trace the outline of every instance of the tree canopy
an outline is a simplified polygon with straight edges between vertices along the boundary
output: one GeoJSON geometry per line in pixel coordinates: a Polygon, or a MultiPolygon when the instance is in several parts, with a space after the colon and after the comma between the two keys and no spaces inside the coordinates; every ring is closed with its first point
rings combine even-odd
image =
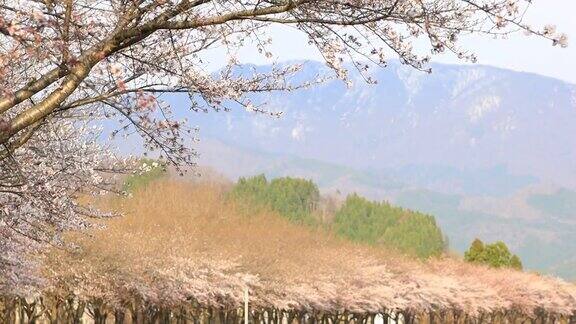
{"type": "Polygon", "coordinates": [[[291,221],[298,223],[308,224],[312,224],[316,222],[312,214],[318,204],[320,197],[319,189],[316,184],[309,180],[288,177],[278,178],[268,181],[264,175],[260,175],[255,177],[245,178],[240,178],[232,191],[231,195],[237,198],[245,199],[251,204],[256,204],[270,208],[291,221]]]}
{"type": "Polygon", "coordinates": [[[333,224],[334,230],[339,234],[354,241],[387,246],[421,257],[437,256],[443,252],[446,246],[441,230],[436,224],[434,217],[402,208],[392,206],[386,202],[373,202],[354,194],[349,196],[343,206],[336,213],[333,224]]]}
{"type": "Polygon", "coordinates": [[[466,261],[476,263],[484,264],[496,268],[504,267],[508,268],[512,268],[520,270],[523,268],[520,258],[516,255],[512,254],[504,242],[500,241],[490,244],[485,244],[479,239],[475,239],[471,244],[470,248],[466,251],[464,257],[466,261]]]}

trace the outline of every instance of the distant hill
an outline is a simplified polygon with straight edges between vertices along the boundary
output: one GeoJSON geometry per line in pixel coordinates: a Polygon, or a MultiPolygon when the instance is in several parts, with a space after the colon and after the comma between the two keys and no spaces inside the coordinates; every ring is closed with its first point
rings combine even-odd
{"type": "MultiPolygon", "coordinates": [[[[297,176],[311,179],[318,183],[322,192],[344,200],[347,194],[356,192],[372,199],[389,201],[401,206],[434,215],[443,232],[448,236],[450,248],[462,253],[476,237],[489,241],[504,240],[522,259],[526,269],[558,274],[565,278],[576,279],[576,240],[572,239],[576,232],[576,212],[571,212],[571,206],[576,203],[576,191],[549,185],[531,185],[506,196],[467,195],[442,192],[423,188],[408,182],[402,182],[394,179],[403,178],[404,168],[400,171],[391,169],[382,171],[362,170],[321,161],[277,154],[264,153],[240,147],[232,147],[217,140],[204,140],[199,149],[202,153],[200,164],[211,166],[227,177],[235,179],[241,176],[248,176],[263,173],[270,178],[289,176],[297,176]]],[[[489,174],[487,170],[473,171],[461,171],[453,169],[447,174],[470,174],[473,179],[480,174],[489,174]]],[[[414,174],[425,174],[425,172],[414,171],[414,174]]],[[[506,181],[506,176],[502,174],[502,181],[506,181]]],[[[409,169],[418,170],[414,167],[409,169]]]]}
{"type": "MultiPolygon", "coordinates": [[[[374,71],[378,85],[367,85],[358,76],[349,90],[342,82],[332,81],[313,89],[254,97],[255,101],[267,102],[270,109],[285,112],[280,120],[238,110],[227,113],[194,114],[191,120],[200,127],[200,164],[212,166],[230,178],[264,173],[269,177],[296,176],[314,179],[323,191],[342,194],[358,192],[372,199],[386,199],[406,207],[433,214],[455,250],[463,251],[476,236],[486,241],[503,240],[520,256],[527,268],[556,273],[568,278],[576,278],[576,210],[576,168],[576,85],[537,75],[483,66],[433,65],[433,74],[424,74],[392,62],[388,68],[374,71]]],[[[320,63],[308,62],[299,78],[305,79],[327,71],[320,63]]],[[[186,105],[185,97],[173,96],[169,100],[177,105],[186,105]]]]}

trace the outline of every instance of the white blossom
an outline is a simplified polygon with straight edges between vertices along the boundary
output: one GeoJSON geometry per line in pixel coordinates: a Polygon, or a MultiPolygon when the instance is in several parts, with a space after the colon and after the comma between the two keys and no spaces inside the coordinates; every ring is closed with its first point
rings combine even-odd
{"type": "Polygon", "coordinates": [[[0,161],[0,292],[14,292],[24,288],[39,280],[34,280],[34,263],[27,260],[26,255],[48,245],[60,244],[60,234],[67,230],[79,230],[91,225],[86,217],[106,217],[112,214],[102,212],[80,203],[78,199],[85,195],[98,194],[103,190],[113,189],[112,175],[105,176],[106,171],[112,172],[124,163],[96,142],[97,133],[89,132],[87,125],[69,121],[48,122],[39,129],[26,144],[14,151],[0,161]]]}

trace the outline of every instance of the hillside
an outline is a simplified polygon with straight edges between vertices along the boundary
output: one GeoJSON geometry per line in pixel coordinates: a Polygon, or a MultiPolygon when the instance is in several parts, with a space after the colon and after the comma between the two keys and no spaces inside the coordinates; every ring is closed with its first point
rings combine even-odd
{"type": "MultiPolygon", "coordinates": [[[[450,248],[461,254],[477,236],[486,241],[504,240],[520,255],[527,269],[555,274],[568,279],[576,279],[574,268],[576,261],[576,246],[571,238],[576,234],[575,218],[571,208],[576,202],[576,192],[553,185],[529,185],[510,194],[501,196],[489,196],[485,194],[469,195],[449,193],[427,189],[424,183],[415,184],[392,169],[380,170],[368,169],[362,170],[327,162],[278,154],[266,153],[227,144],[213,140],[204,140],[199,149],[202,154],[200,161],[203,165],[209,165],[222,174],[231,179],[263,173],[270,178],[292,176],[309,178],[318,184],[322,192],[344,200],[347,194],[356,192],[375,200],[387,200],[401,206],[433,215],[449,241],[450,248]]],[[[512,181],[516,178],[509,175],[501,168],[480,171],[445,168],[445,172],[436,175],[440,181],[448,177],[478,188],[477,181],[470,181],[465,179],[477,179],[486,183],[490,181],[512,181]],[[491,173],[497,175],[495,180],[485,178],[491,173]]],[[[418,172],[418,168],[409,168],[415,171],[405,173],[426,180],[428,172],[418,172]]],[[[199,173],[211,174],[210,171],[203,170],[199,173]]]]}
{"type": "MultiPolygon", "coordinates": [[[[576,211],[555,204],[576,204],[570,196],[544,203],[532,201],[531,195],[551,195],[576,188],[576,173],[572,170],[576,161],[574,129],[576,122],[576,86],[546,77],[483,66],[433,65],[433,74],[425,75],[392,62],[389,67],[374,73],[379,84],[370,86],[357,79],[350,90],[337,80],[315,88],[285,94],[256,98],[268,103],[271,109],[285,112],[280,120],[236,110],[228,113],[194,114],[194,119],[200,128],[199,163],[214,168],[232,179],[264,173],[269,177],[296,176],[313,179],[323,192],[339,194],[343,199],[347,193],[358,192],[372,199],[387,199],[400,205],[434,215],[449,238],[451,248],[462,252],[476,236],[488,241],[503,239],[519,252],[527,268],[557,274],[567,278],[576,278],[574,267],[576,248],[570,238],[576,236],[576,211]]],[[[313,61],[305,65],[302,78],[325,72],[325,68],[313,61]]],[[[186,101],[176,96],[169,100],[184,105],[186,101]]]]}
{"type": "MultiPolygon", "coordinates": [[[[214,182],[199,184],[160,181],[135,191],[132,198],[113,198],[100,202],[102,207],[125,212],[126,216],[105,221],[106,228],[93,229],[89,236],[75,234],[68,237],[68,242],[73,242],[80,248],[73,251],[56,249],[48,260],[49,296],[73,294],[80,304],[86,302],[93,317],[121,318],[129,316],[133,319],[184,318],[206,321],[216,317],[234,319],[242,305],[244,289],[248,288],[250,296],[250,317],[256,322],[262,315],[292,318],[313,317],[318,321],[326,316],[347,320],[351,317],[360,320],[374,316],[444,322],[450,316],[503,320],[509,316],[568,321],[573,315],[576,293],[574,285],[549,277],[507,269],[490,269],[447,258],[435,258],[426,262],[416,261],[384,249],[352,243],[334,236],[323,230],[296,224],[268,211],[246,213],[242,207],[227,199],[226,188],[214,182]]],[[[51,306],[51,297],[43,300],[43,305],[51,306]]]]}
{"type": "Polygon", "coordinates": [[[371,201],[356,194],[349,194],[344,201],[340,197],[326,196],[322,197],[317,186],[313,181],[299,178],[283,177],[269,180],[263,175],[239,179],[230,192],[230,197],[243,205],[250,211],[260,208],[271,210],[293,223],[315,227],[321,227],[347,240],[395,251],[409,256],[423,259],[440,256],[446,251],[447,243],[433,216],[394,206],[386,202],[371,201]]]}

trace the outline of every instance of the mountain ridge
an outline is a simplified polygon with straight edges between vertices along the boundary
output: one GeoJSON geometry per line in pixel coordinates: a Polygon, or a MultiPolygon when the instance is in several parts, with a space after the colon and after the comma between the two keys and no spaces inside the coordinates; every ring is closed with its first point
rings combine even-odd
{"type": "MultiPolygon", "coordinates": [[[[212,113],[197,115],[195,121],[200,127],[200,136],[210,137],[266,152],[285,153],[360,168],[402,167],[408,164],[451,166],[458,168],[488,168],[504,164],[512,174],[533,176],[545,181],[552,181],[572,188],[576,187],[576,174],[571,167],[576,158],[576,153],[564,149],[576,145],[572,135],[573,125],[576,121],[576,86],[551,78],[524,72],[512,72],[496,67],[436,65],[435,73],[427,75],[396,64],[377,73],[378,85],[360,84],[349,90],[341,81],[332,81],[309,90],[253,97],[254,102],[268,102],[268,109],[285,112],[280,120],[235,110],[230,113],[212,113]]],[[[304,79],[326,68],[316,63],[304,67],[304,74],[297,77],[304,79]]],[[[175,100],[181,105],[184,100],[175,100]]]]}

